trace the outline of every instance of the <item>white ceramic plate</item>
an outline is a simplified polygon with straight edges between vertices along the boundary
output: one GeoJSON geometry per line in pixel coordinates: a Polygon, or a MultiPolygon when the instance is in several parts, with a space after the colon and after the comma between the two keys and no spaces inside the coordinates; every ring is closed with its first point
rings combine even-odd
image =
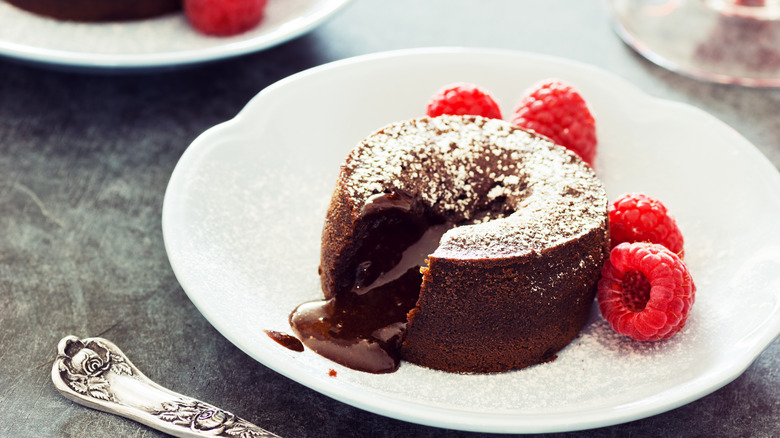
{"type": "Polygon", "coordinates": [[[693,107],[652,98],[621,79],[593,67],[554,58],[504,51],[445,49],[425,49],[373,55],[332,63],[297,74],[263,90],[232,120],[212,128],[194,141],[174,170],[164,201],[162,221],[165,242],[176,277],[199,310],[224,336],[255,359],[286,376],[338,400],[385,416],[439,427],[490,432],[540,432],[585,429],[624,422],[663,412],[700,398],[736,378],[780,332],[780,234],[775,232],[780,211],[780,175],[755,147],[723,123],[693,107]],[[676,216],[686,238],[686,259],[698,287],[697,300],[685,331],[670,340],[646,345],[617,336],[595,311],[580,337],[562,351],[556,361],[518,371],[489,375],[463,375],[434,371],[405,362],[395,374],[375,375],[345,369],[309,351],[295,354],[266,337],[265,328],[289,332],[288,314],[298,303],[322,297],[317,272],[321,226],[340,162],[360,139],[387,123],[423,114],[427,98],[439,87],[453,81],[473,81],[495,92],[507,115],[525,87],[550,76],[565,79],[581,90],[598,120],[599,151],[596,166],[611,199],[626,191],[641,191],[661,198],[676,216]]]}
{"type": "Polygon", "coordinates": [[[74,68],[129,69],[171,67],[227,58],[265,49],[298,36],[315,27],[347,4],[349,0],[269,0],[263,21],[253,30],[233,37],[211,37],[200,34],[191,28],[183,14],[175,13],[147,20],[107,23],[83,23],[60,21],[28,13],[0,0],[0,55],[22,60],[74,68]]]}

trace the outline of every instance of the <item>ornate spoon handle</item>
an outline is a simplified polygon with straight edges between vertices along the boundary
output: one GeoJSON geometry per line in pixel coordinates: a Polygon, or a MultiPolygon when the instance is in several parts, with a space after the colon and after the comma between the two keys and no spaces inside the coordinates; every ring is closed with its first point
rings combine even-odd
{"type": "Polygon", "coordinates": [[[90,338],[80,339],[74,336],[67,336],[58,343],[58,355],[52,369],[52,379],[55,386],[66,398],[88,407],[119,415],[128,418],[177,437],[199,437],[266,438],[278,436],[230,413],[214,406],[169,390],[150,380],[137,369],[117,346],[104,338],[90,338]]]}

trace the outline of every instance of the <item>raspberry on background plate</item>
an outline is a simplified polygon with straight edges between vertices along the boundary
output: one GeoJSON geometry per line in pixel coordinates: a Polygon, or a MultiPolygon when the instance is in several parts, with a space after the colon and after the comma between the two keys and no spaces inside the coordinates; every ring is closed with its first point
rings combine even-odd
{"type": "Polygon", "coordinates": [[[662,245],[644,242],[622,243],[613,248],[602,270],[602,277],[598,284],[597,293],[598,304],[601,314],[617,332],[639,341],[653,341],[669,338],[683,329],[688,318],[695,299],[696,288],[686,265],[679,257],[662,245]]]}
{"type": "Polygon", "coordinates": [[[267,2],[267,0],[183,0],[183,7],[185,15],[193,27],[203,34],[217,36],[233,36],[247,31],[257,26],[262,20],[267,2]]]}

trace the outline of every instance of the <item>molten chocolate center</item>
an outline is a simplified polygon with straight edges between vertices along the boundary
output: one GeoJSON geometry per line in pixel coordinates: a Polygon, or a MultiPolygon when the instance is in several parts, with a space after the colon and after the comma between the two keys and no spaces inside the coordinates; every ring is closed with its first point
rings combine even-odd
{"type": "Polygon", "coordinates": [[[304,344],[322,356],[353,369],[375,373],[391,372],[397,370],[400,360],[398,352],[407,322],[407,313],[416,306],[422,281],[420,270],[426,256],[435,249],[446,226],[433,226],[442,222],[430,214],[421,203],[402,193],[384,193],[373,196],[365,205],[360,216],[362,230],[360,244],[350,258],[354,270],[348,273],[329,299],[303,303],[290,314],[290,323],[294,331],[304,344]]]}

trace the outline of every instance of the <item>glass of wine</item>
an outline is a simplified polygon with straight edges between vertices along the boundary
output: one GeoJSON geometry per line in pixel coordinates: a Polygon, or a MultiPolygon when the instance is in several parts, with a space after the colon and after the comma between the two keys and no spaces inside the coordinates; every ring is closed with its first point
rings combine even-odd
{"type": "Polygon", "coordinates": [[[642,55],[658,65],[687,76],[707,81],[756,87],[780,87],[780,0],[608,0],[615,29],[624,41],[642,55]]]}

